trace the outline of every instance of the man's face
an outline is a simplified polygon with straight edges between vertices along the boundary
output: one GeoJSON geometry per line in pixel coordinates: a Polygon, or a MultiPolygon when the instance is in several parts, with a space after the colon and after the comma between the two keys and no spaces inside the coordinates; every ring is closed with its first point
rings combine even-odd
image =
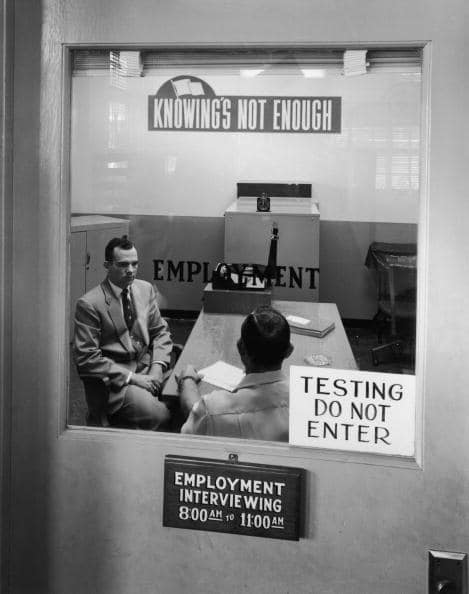
{"type": "Polygon", "coordinates": [[[115,247],[113,251],[113,262],[105,262],[105,266],[108,272],[108,279],[114,284],[122,289],[129,286],[133,282],[136,277],[138,265],[138,257],[137,250],[134,248],[127,250],[115,247]]]}

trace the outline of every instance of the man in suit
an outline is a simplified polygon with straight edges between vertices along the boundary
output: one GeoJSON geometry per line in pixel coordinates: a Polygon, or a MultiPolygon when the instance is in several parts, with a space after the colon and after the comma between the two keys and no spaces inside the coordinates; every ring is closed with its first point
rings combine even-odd
{"type": "Polygon", "coordinates": [[[169,366],[172,342],[166,321],[161,316],[157,303],[155,290],[149,282],[136,279],[138,264],[138,256],[135,245],[126,237],[111,239],[105,249],[105,266],[107,273],[105,280],[77,301],[75,317],[74,354],[79,374],[84,383],[89,412],[89,424],[107,424],[118,427],[148,429],[156,429],[169,419],[169,412],[165,404],[158,400],[165,373],[169,366]]]}

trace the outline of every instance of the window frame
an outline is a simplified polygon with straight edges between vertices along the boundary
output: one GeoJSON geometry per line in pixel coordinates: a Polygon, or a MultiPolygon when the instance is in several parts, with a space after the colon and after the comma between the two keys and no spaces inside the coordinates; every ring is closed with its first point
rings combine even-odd
{"type": "Polygon", "coordinates": [[[417,313],[415,351],[416,401],[415,434],[415,454],[411,457],[294,446],[278,442],[267,442],[245,439],[197,436],[121,429],[75,426],[68,423],[69,393],[69,370],[71,354],[69,346],[70,322],[65,322],[64,349],[68,353],[65,359],[67,369],[63,378],[63,395],[59,404],[59,420],[58,435],[61,439],[128,440],[154,443],[168,451],[188,448],[201,454],[209,452],[210,456],[225,457],[232,453],[245,456],[276,456],[294,463],[305,459],[321,461],[349,462],[421,470],[423,466],[423,434],[425,358],[427,338],[425,321],[426,317],[428,262],[427,256],[428,234],[429,157],[430,121],[431,42],[383,42],[377,43],[291,44],[199,44],[62,44],[62,120],[61,149],[61,194],[64,202],[62,210],[64,219],[62,227],[66,232],[67,257],[63,259],[67,284],[63,311],[68,312],[70,301],[70,237],[69,224],[71,213],[70,178],[72,57],[74,50],[126,50],[157,51],[163,49],[183,52],[220,49],[224,50],[251,49],[305,50],[342,48],[357,49],[416,48],[422,51],[420,165],[419,212],[418,221],[418,245],[419,263],[417,277],[417,313]]]}

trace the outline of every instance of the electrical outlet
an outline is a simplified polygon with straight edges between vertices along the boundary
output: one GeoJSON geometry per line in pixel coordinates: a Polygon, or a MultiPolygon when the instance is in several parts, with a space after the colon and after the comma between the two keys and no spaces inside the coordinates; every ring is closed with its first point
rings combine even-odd
{"type": "Polygon", "coordinates": [[[428,590],[429,594],[468,594],[467,579],[467,554],[452,552],[429,550],[429,559],[428,590]]]}

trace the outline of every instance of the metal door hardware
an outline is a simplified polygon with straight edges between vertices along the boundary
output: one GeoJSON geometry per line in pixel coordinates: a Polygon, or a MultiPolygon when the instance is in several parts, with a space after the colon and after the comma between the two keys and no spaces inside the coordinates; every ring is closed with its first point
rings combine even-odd
{"type": "Polygon", "coordinates": [[[467,553],[461,553],[431,550],[429,553],[429,573],[428,590],[429,594],[468,594],[467,581],[467,553]]]}

